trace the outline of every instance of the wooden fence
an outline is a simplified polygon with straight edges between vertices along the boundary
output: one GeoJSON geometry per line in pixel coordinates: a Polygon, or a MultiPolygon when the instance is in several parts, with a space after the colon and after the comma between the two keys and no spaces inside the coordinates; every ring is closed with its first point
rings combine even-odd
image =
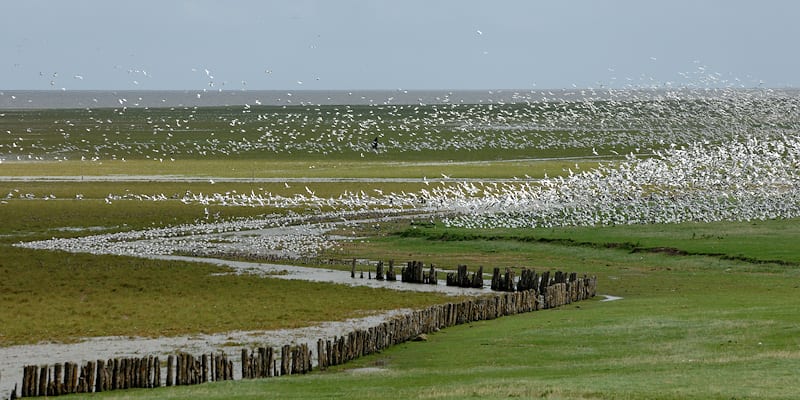
{"type": "MultiPolygon", "coordinates": [[[[367,329],[360,329],[339,337],[317,340],[316,353],[306,344],[282,346],[279,350],[267,347],[241,351],[241,378],[246,379],[265,378],[304,373],[312,371],[316,357],[316,367],[321,369],[342,364],[359,357],[379,352],[389,347],[450,326],[557,307],[594,297],[597,289],[597,277],[580,277],[575,273],[556,272],[551,279],[549,271],[539,276],[530,271],[523,270],[515,291],[505,290],[456,302],[436,305],[404,314],[367,329]]],[[[234,363],[224,354],[205,354],[197,357],[184,353],[168,356],[165,364],[155,356],[89,361],[82,366],[69,362],[47,366],[24,366],[20,397],[57,396],[74,393],[89,393],[134,388],[152,388],[162,386],[162,376],[167,377],[163,386],[199,384],[212,381],[234,380],[234,363]]],[[[494,270],[501,287],[513,287],[513,277],[507,270],[505,276],[500,276],[499,269],[494,270]]],[[[10,398],[17,398],[16,386],[10,398]]]]}

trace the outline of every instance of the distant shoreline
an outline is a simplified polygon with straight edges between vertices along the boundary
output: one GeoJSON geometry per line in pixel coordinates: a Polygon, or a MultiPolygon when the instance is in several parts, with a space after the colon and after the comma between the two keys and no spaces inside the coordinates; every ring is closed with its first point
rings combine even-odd
{"type": "Polygon", "coordinates": [[[800,89],[791,88],[777,89],[758,88],[754,89],[739,88],[612,89],[536,89],[532,90],[514,89],[482,90],[257,90],[42,90],[0,90],[0,110],[100,108],[140,108],[249,106],[378,105],[481,104],[507,104],[533,102],[605,100],[643,100],[661,98],[679,98],[722,97],[737,93],[763,92],[772,96],[798,97],[800,89]]]}

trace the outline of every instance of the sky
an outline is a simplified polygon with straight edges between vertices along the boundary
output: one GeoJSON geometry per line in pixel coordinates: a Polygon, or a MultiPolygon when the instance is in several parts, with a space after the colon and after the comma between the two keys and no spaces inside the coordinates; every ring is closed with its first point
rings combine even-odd
{"type": "Polygon", "coordinates": [[[800,56],[796,42],[800,35],[800,1],[684,0],[658,1],[625,0],[493,1],[451,0],[297,0],[275,1],[149,0],[127,1],[103,0],[3,0],[0,4],[0,90],[254,90],[537,89],[560,88],[727,86],[800,87],[800,56]]]}

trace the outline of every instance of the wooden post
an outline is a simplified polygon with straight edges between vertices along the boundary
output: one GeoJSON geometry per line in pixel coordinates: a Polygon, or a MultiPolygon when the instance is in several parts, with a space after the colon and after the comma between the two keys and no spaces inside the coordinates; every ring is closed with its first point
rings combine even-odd
{"type": "Polygon", "coordinates": [[[167,369],[166,382],[166,386],[173,386],[174,382],[174,374],[175,360],[175,356],[171,355],[169,355],[167,361],[167,369]]]}
{"type": "Polygon", "coordinates": [[[146,387],[146,380],[144,374],[146,371],[146,357],[141,358],[133,358],[133,387],[137,388],[141,388],[146,387]]]}
{"type": "Polygon", "coordinates": [[[209,356],[209,366],[210,378],[208,378],[212,381],[216,381],[217,379],[216,370],[217,372],[216,363],[216,356],[215,358],[213,351],[209,356]]]}
{"type": "Polygon", "coordinates": [[[323,371],[326,367],[326,365],[324,343],[323,339],[319,338],[317,342],[317,348],[318,368],[323,371]]]}
{"type": "Polygon", "coordinates": [[[311,372],[313,368],[313,364],[312,360],[313,356],[313,352],[309,349],[307,345],[305,345],[306,357],[306,372],[311,372]]]}
{"type": "Polygon", "coordinates": [[[250,379],[251,377],[249,373],[250,371],[249,365],[250,363],[248,355],[248,351],[245,347],[241,351],[241,365],[242,379],[250,379]]]}
{"type": "Polygon", "coordinates": [[[546,288],[550,285],[550,271],[544,271],[541,276],[541,278],[538,291],[543,294],[546,292],[546,288]]]}
{"type": "Polygon", "coordinates": [[[139,388],[141,384],[140,378],[141,378],[140,370],[141,364],[141,359],[137,358],[129,358],[129,383],[128,388],[139,388]]]}
{"type": "Polygon", "coordinates": [[[428,275],[428,282],[425,282],[432,285],[437,285],[438,283],[434,264],[431,263],[428,275]]]}
{"type": "Polygon", "coordinates": [[[194,359],[188,352],[183,354],[184,359],[184,363],[183,370],[184,376],[182,380],[183,385],[190,385],[194,383],[194,359]]]}
{"type": "Polygon", "coordinates": [[[299,371],[300,363],[299,356],[300,350],[299,352],[299,347],[292,347],[290,358],[291,364],[289,368],[290,374],[297,374],[301,371],[299,371]]]}
{"type": "Polygon", "coordinates": [[[183,380],[184,378],[184,359],[183,354],[178,354],[176,357],[175,383],[173,383],[177,386],[184,384],[183,380]]]}
{"type": "Polygon", "coordinates": [[[384,272],[383,263],[382,261],[378,261],[376,267],[376,280],[383,281],[384,279],[384,272]]]}
{"type": "Polygon", "coordinates": [[[127,389],[132,387],[133,367],[133,360],[128,358],[122,358],[121,361],[121,374],[122,378],[121,389],[127,389]]]}
{"type": "Polygon", "coordinates": [[[63,364],[58,363],[54,365],[54,376],[53,380],[54,386],[54,390],[53,395],[58,396],[62,395],[64,387],[63,380],[63,364]]]}
{"type": "Polygon", "coordinates": [[[96,371],[95,385],[94,392],[101,392],[104,390],[105,378],[105,362],[102,360],[97,360],[96,363],[97,364],[96,371]]]}
{"type": "Polygon", "coordinates": [[[24,372],[28,369],[28,372],[31,376],[28,378],[29,382],[26,389],[26,379],[24,374],[23,379],[21,391],[22,391],[21,396],[25,397],[26,391],[30,397],[39,396],[39,391],[42,387],[41,380],[46,378],[46,367],[41,368],[35,365],[25,367],[24,372]]]}
{"type": "Polygon", "coordinates": [[[150,383],[150,388],[156,388],[161,386],[161,364],[159,364],[157,356],[153,356],[150,362],[150,372],[152,373],[152,377],[150,383]]]}
{"type": "Polygon", "coordinates": [[[141,375],[140,380],[140,387],[145,388],[151,388],[152,386],[151,373],[152,375],[152,356],[146,356],[141,359],[140,374],[141,375]]]}
{"type": "Polygon", "coordinates": [[[504,291],[508,291],[511,292],[515,290],[515,274],[513,270],[509,268],[506,268],[505,280],[504,285],[504,291]]]}
{"type": "Polygon", "coordinates": [[[76,393],[78,388],[79,374],[79,365],[76,363],[72,363],[72,371],[69,394],[70,393],[76,393]]]}
{"type": "Polygon", "coordinates": [[[120,364],[120,359],[110,359],[108,364],[111,369],[111,379],[110,386],[109,390],[115,390],[120,389],[120,384],[119,386],[120,378],[119,370],[120,364]]]}
{"type": "Polygon", "coordinates": [[[333,345],[331,341],[332,340],[326,340],[325,345],[325,364],[326,368],[331,365],[335,365],[333,358],[333,345]]]}
{"type": "Polygon", "coordinates": [[[290,374],[290,367],[291,347],[288,345],[283,345],[281,353],[281,368],[280,370],[281,376],[290,374]]]}
{"type": "Polygon", "coordinates": [[[31,374],[31,366],[23,366],[23,375],[21,393],[21,397],[30,397],[33,395],[29,392],[29,388],[32,386],[30,374],[31,374]]]}
{"type": "Polygon", "coordinates": [[[480,266],[476,273],[473,276],[470,283],[472,288],[483,288],[483,266],[480,266]]]}
{"type": "Polygon", "coordinates": [[[396,281],[396,273],[394,269],[394,260],[390,260],[389,263],[388,271],[386,275],[386,280],[389,281],[396,281]]]}
{"type": "Polygon", "coordinates": [[[127,389],[128,367],[128,360],[122,357],[119,361],[119,370],[117,374],[119,381],[117,389],[127,389]]]}
{"type": "Polygon", "coordinates": [[[142,388],[152,388],[153,386],[152,373],[153,375],[153,355],[142,358],[141,375],[141,382],[142,388]]]}
{"type": "Polygon", "coordinates": [[[268,376],[273,377],[271,376],[276,376],[274,367],[275,361],[275,353],[274,348],[270,347],[267,352],[267,357],[268,357],[265,363],[266,369],[267,367],[267,372],[268,376]]]}
{"type": "Polygon", "coordinates": [[[491,290],[495,291],[500,290],[500,268],[494,266],[491,284],[491,290]]]}
{"type": "Polygon", "coordinates": [[[267,349],[264,347],[259,347],[258,350],[257,369],[257,377],[261,378],[265,378],[268,376],[267,358],[267,349]]]}
{"type": "Polygon", "coordinates": [[[86,364],[86,380],[84,383],[85,390],[83,391],[86,393],[91,393],[94,387],[94,383],[96,363],[93,361],[87,361],[86,364]]]}
{"type": "Polygon", "coordinates": [[[72,384],[74,371],[73,368],[73,364],[69,362],[64,362],[64,387],[63,394],[72,393],[72,384]]]}
{"type": "Polygon", "coordinates": [[[210,358],[211,368],[211,380],[216,381],[221,381],[221,366],[220,362],[221,354],[216,354],[212,353],[210,358]]]}
{"type": "Polygon", "coordinates": [[[161,372],[160,361],[158,357],[154,355],[153,364],[153,368],[154,372],[153,379],[153,387],[157,388],[162,386],[161,385],[161,372]]]}

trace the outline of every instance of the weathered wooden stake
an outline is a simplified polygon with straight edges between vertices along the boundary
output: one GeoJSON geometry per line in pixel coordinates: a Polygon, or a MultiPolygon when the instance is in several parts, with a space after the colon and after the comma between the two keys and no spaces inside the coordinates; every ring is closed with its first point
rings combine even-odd
{"type": "Polygon", "coordinates": [[[175,364],[175,356],[171,355],[169,355],[167,361],[167,367],[166,386],[173,386],[173,384],[175,384],[174,376],[175,376],[174,372],[175,364]]]}
{"type": "Polygon", "coordinates": [[[394,260],[390,260],[389,263],[388,271],[386,275],[386,280],[389,281],[396,281],[396,273],[394,269],[394,260]]]}
{"type": "Polygon", "coordinates": [[[384,279],[384,270],[383,263],[382,261],[378,261],[376,267],[376,280],[383,281],[384,279]]]}

